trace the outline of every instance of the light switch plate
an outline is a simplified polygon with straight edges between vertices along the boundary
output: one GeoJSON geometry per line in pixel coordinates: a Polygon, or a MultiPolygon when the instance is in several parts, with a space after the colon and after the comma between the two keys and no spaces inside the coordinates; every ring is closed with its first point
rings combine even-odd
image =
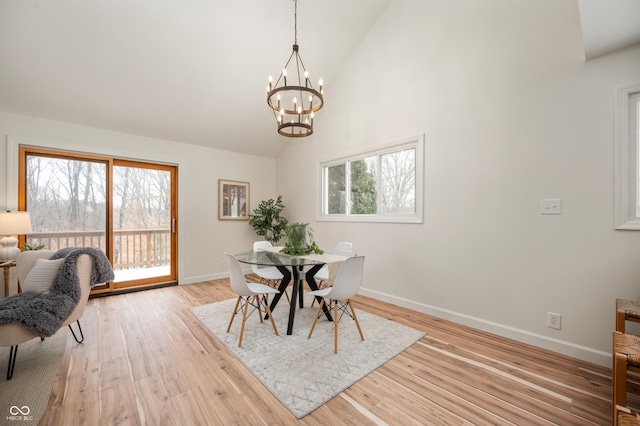
{"type": "Polygon", "coordinates": [[[562,199],[541,199],[541,214],[546,215],[551,215],[553,214],[558,215],[562,213],[562,199]]]}

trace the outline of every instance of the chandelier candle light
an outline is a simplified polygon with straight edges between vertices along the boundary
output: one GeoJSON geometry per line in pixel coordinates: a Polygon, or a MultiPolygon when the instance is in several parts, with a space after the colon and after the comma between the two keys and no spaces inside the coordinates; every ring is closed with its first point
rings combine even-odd
{"type": "Polygon", "coordinates": [[[283,70],[274,85],[272,77],[269,77],[269,84],[267,88],[267,103],[272,110],[276,119],[279,134],[289,137],[304,137],[312,134],[314,115],[323,105],[323,81],[319,80],[319,90],[314,89],[309,79],[309,73],[305,68],[299,53],[299,47],[297,43],[297,0],[294,0],[294,39],[293,50],[283,70]]]}

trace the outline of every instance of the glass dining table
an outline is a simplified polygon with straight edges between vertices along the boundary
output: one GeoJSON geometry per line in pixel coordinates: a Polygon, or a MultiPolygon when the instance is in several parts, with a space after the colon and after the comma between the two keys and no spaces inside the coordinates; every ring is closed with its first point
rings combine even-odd
{"type": "MultiPolygon", "coordinates": [[[[327,255],[312,254],[308,256],[292,256],[279,252],[277,247],[272,250],[248,251],[234,254],[238,261],[242,263],[264,266],[274,266],[282,273],[283,278],[278,288],[280,292],[274,296],[270,304],[270,311],[274,310],[287,287],[293,278],[292,291],[287,330],[287,335],[292,335],[296,309],[296,297],[300,309],[304,308],[303,297],[303,285],[305,280],[312,291],[318,289],[314,276],[321,268],[331,260],[341,257],[345,258],[354,254],[347,252],[338,252],[330,253],[331,249],[326,250],[327,255]]],[[[323,303],[323,312],[328,320],[332,321],[331,313],[323,303]]],[[[321,297],[316,297],[320,303],[321,297]]]]}

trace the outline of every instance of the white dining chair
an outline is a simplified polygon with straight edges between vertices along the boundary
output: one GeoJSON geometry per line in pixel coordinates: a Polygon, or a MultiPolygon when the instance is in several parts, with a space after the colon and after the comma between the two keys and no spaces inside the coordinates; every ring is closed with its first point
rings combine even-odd
{"type": "MultiPolygon", "coordinates": [[[[324,265],[314,276],[314,278],[317,282],[318,288],[321,289],[327,287],[329,284],[329,270],[328,265],[324,265]]],[[[353,253],[353,246],[351,242],[339,242],[332,251],[338,254],[345,253],[353,253]]],[[[313,307],[315,303],[315,298],[312,302],[311,307],[313,307]]]]}
{"type": "Polygon", "coordinates": [[[227,330],[229,332],[235,317],[238,312],[242,311],[243,315],[242,323],[239,338],[238,346],[241,347],[245,325],[248,314],[249,305],[252,306],[252,314],[257,308],[261,324],[263,321],[262,308],[267,313],[272,324],[273,329],[276,335],[279,335],[266,297],[280,292],[266,285],[255,283],[248,283],[245,278],[244,274],[238,261],[232,254],[225,253],[230,270],[230,283],[232,289],[238,296],[227,330]]]}
{"type": "Polygon", "coordinates": [[[346,259],[338,271],[333,286],[309,292],[315,297],[318,296],[322,298],[309,333],[308,338],[311,338],[313,332],[318,319],[322,312],[322,308],[326,304],[325,299],[329,300],[327,306],[332,313],[334,325],[334,354],[338,354],[338,324],[344,313],[355,321],[359,333],[362,340],[365,340],[352,303],[351,298],[357,294],[362,282],[364,256],[355,256],[346,259]]]}
{"type": "MultiPolygon", "coordinates": [[[[261,284],[264,284],[277,289],[279,286],[284,275],[275,267],[261,267],[261,266],[252,264],[251,267],[254,274],[258,275],[261,284]]],[[[268,249],[273,247],[269,241],[257,241],[253,243],[253,250],[258,251],[268,249]]],[[[290,299],[288,294],[285,290],[285,296],[290,304],[290,299]]]]}
{"type": "MultiPolygon", "coordinates": [[[[313,277],[318,281],[319,289],[327,285],[329,280],[329,270],[327,265],[324,265],[313,277]]],[[[340,253],[338,252],[351,252],[353,251],[353,247],[351,242],[340,242],[334,247],[333,251],[340,253]]]]}

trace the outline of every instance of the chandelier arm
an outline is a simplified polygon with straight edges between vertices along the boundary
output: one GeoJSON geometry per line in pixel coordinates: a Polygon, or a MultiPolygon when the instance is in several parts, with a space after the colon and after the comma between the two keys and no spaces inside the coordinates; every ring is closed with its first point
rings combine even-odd
{"type": "Polygon", "coordinates": [[[290,56],[285,65],[284,69],[288,68],[289,65],[292,59],[296,53],[297,52],[293,51],[292,52],[290,56]]]}
{"type": "MultiPolygon", "coordinates": [[[[302,86],[300,72],[300,58],[299,54],[296,54],[296,70],[298,78],[299,85],[302,86]]],[[[300,102],[301,108],[304,109],[304,98],[302,92],[302,90],[299,90],[300,102]]]]}
{"type": "Polygon", "coordinates": [[[299,54],[296,54],[296,59],[295,63],[297,76],[298,78],[298,82],[301,82],[300,67],[300,58],[299,54]]]}
{"type": "Polygon", "coordinates": [[[305,67],[301,57],[298,52],[297,56],[296,54],[297,62],[299,62],[299,66],[301,66],[304,72],[305,70],[306,72],[306,67],[305,67]]]}
{"type": "Polygon", "coordinates": [[[301,88],[299,91],[301,111],[307,111],[308,109],[309,108],[305,106],[306,103],[305,94],[301,88]]]}
{"type": "MultiPolygon", "coordinates": [[[[302,70],[306,72],[306,69],[299,53],[297,51],[296,56],[296,67],[298,75],[298,81],[301,82],[302,80],[300,72],[300,67],[302,67],[302,70]]],[[[301,107],[303,111],[309,109],[305,106],[306,100],[302,89],[300,89],[299,92],[300,101],[301,107]]],[[[307,77],[304,78],[305,86],[309,85],[312,90],[313,87],[307,77]]],[[[302,83],[299,84],[302,86],[302,83]]],[[[310,104],[311,106],[311,101],[310,104]]]]}
{"type": "MultiPolygon", "coordinates": [[[[283,70],[287,69],[295,53],[295,51],[293,51],[287,61],[283,69],[283,70]]],[[[283,77],[283,73],[282,70],[277,80],[274,85],[274,87],[277,87],[283,77]]]]}
{"type": "MultiPolygon", "coordinates": [[[[298,52],[298,54],[296,56],[298,61],[299,61],[302,68],[305,72],[307,71],[305,66],[304,65],[303,61],[301,57],[298,52]]],[[[308,85],[309,87],[313,89],[313,84],[312,84],[310,79],[309,78],[308,85]]]]}

